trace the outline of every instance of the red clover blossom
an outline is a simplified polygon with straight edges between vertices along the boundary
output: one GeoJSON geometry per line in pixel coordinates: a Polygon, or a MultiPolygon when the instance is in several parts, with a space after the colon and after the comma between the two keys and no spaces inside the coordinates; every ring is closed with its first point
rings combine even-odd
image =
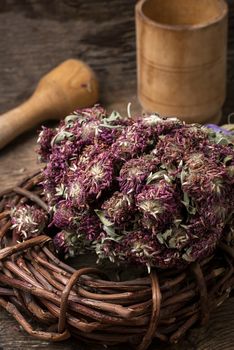
{"type": "MultiPolygon", "coordinates": [[[[53,215],[47,227],[54,233],[54,242],[56,249],[67,257],[88,252],[96,253],[99,261],[108,258],[113,262],[131,262],[150,267],[167,268],[184,265],[212,254],[219,241],[224,238],[229,244],[233,244],[233,230],[229,228],[233,225],[234,181],[234,144],[229,135],[220,133],[196,124],[188,125],[175,118],[162,118],[156,114],[146,115],[136,119],[124,118],[115,112],[109,115],[104,109],[97,105],[92,108],[77,110],[65,118],[55,130],[43,128],[39,136],[39,155],[46,164],[44,171],[43,190],[53,215]]],[[[12,214],[12,222],[19,235],[27,237],[41,232],[45,225],[46,215],[35,207],[22,206],[12,214]]]]}

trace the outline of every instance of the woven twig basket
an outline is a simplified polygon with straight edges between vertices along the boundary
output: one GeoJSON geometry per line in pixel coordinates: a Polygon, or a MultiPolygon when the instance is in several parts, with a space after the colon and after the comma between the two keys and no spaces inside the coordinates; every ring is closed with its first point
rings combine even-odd
{"type": "Polygon", "coordinates": [[[234,249],[221,242],[214,255],[198,263],[194,263],[184,270],[153,270],[150,275],[132,280],[122,281],[111,281],[105,273],[96,267],[83,268],[76,270],[58,259],[55,255],[50,237],[43,235],[28,240],[22,243],[15,243],[14,232],[11,228],[9,208],[22,203],[35,203],[47,212],[47,207],[42,194],[42,189],[39,184],[41,180],[41,175],[37,174],[24,181],[20,185],[1,194],[0,205],[0,237],[1,241],[0,260],[0,305],[10,313],[30,335],[40,339],[52,341],[63,341],[72,335],[84,341],[112,345],[126,342],[135,346],[139,350],[145,350],[149,345],[154,337],[164,342],[176,342],[197,322],[203,324],[208,321],[210,312],[228,298],[234,281],[233,270],[234,249]],[[34,330],[28,320],[33,318],[38,321],[38,326],[47,330],[34,330]]]}

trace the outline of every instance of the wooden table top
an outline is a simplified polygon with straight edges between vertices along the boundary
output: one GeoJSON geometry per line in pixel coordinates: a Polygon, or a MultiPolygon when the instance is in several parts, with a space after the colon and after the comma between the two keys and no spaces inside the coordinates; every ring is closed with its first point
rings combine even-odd
{"type": "MultiPolygon", "coordinates": [[[[137,101],[136,94],[135,32],[134,27],[134,0],[91,0],[87,1],[77,0],[0,0],[0,31],[1,35],[0,50],[0,112],[2,113],[24,101],[33,91],[37,82],[42,75],[64,60],[71,57],[82,59],[91,65],[98,75],[101,85],[101,103],[109,109],[115,109],[125,114],[128,102],[132,102],[132,113],[140,113],[141,109],[137,101]]],[[[206,327],[193,329],[180,344],[171,346],[163,345],[161,349],[173,350],[177,349],[184,350],[234,350],[234,298],[230,298],[212,314],[210,322],[206,327]]],[[[10,145],[0,152],[0,190],[13,185],[26,175],[40,168],[35,151],[36,147],[37,130],[35,129],[20,137],[10,145]]],[[[8,314],[0,309],[0,350],[26,349],[48,349],[52,350],[93,349],[89,346],[81,345],[75,340],[71,340],[58,344],[51,344],[33,339],[24,332],[8,314]]],[[[234,1],[230,1],[229,22],[228,77],[227,98],[224,108],[224,117],[234,110],[234,1]]]]}

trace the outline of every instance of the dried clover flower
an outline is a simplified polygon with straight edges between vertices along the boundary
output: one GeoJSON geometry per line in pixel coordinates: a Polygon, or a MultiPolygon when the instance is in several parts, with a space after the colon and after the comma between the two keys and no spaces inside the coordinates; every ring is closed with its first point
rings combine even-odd
{"type": "Polygon", "coordinates": [[[77,234],[77,232],[63,230],[55,235],[53,239],[53,241],[55,248],[58,253],[60,253],[64,254],[65,258],[72,257],[73,257],[77,255],[83,254],[87,251],[88,247],[90,244],[90,242],[86,240],[84,236],[81,234],[77,234]]]}
{"type": "Polygon", "coordinates": [[[156,238],[152,237],[149,232],[145,231],[135,231],[137,232],[132,232],[122,241],[121,250],[124,251],[126,257],[132,262],[136,262],[145,265],[149,272],[152,266],[156,266],[162,268],[172,267],[174,266],[183,265],[185,261],[180,261],[180,257],[178,252],[174,250],[170,249],[166,249],[158,242],[156,238]]]}
{"type": "Polygon", "coordinates": [[[47,223],[48,219],[46,213],[42,210],[33,205],[20,205],[14,208],[11,212],[11,217],[12,227],[16,232],[20,239],[26,239],[40,235],[43,231],[47,223]]]}
{"type": "Polygon", "coordinates": [[[52,224],[56,226],[57,228],[64,229],[72,227],[73,225],[74,211],[71,205],[71,202],[65,201],[66,200],[59,202],[58,205],[55,206],[54,211],[52,224]]]}
{"type": "Polygon", "coordinates": [[[120,224],[126,222],[131,219],[134,214],[134,210],[133,199],[128,195],[124,194],[120,192],[115,192],[110,199],[104,202],[102,206],[103,212],[104,210],[104,215],[114,223],[118,225],[122,225],[120,224]]]}
{"type": "Polygon", "coordinates": [[[167,229],[163,232],[157,234],[157,238],[160,244],[164,244],[167,248],[177,249],[180,250],[186,246],[191,239],[189,236],[188,231],[185,227],[178,226],[174,225],[167,229]]]}
{"type": "Polygon", "coordinates": [[[172,129],[170,133],[160,136],[156,147],[152,153],[160,158],[162,164],[172,164],[178,166],[181,160],[186,159],[187,155],[188,155],[192,152],[194,153],[200,150],[200,146],[203,141],[208,139],[208,135],[206,131],[202,129],[199,125],[184,125],[179,128],[172,129]]]}
{"type": "Polygon", "coordinates": [[[227,135],[216,133],[199,124],[188,125],[175,118],[162,118],[156,114],[146,115],[138,119],[124,118],[114,111],[109,116],[104,109],[97,105],[92,108],[78,110],[66,117],[55,130],[43,129],[40,135],[39,140],[41,158],[47,162],[44,172],[43,188],[47,200],[54,211],[51,225],[61,230],[54,238],[55,246],[69,256],[89,251],[96,252],[100,260],[107,258],[116,263],[129,261],[151,267],[166,268],[185,265],[192,261],[199,260],[213,252],[220,239],[225,239],[232,243],[232,238],[225,236],[226,229],[232,226],[234,195],[234,147],[232,139],[227,135]]]}
{"type": "Polygon", "coordinates": [[[86,195],[82,181],[78,176],[73,176],[73,177],[69,179],[67,186],[67,193],[66,197],[68,197],[71,202],[72,202],[74,207],[83,208],[85,207],[86,199],[86,195]]]}
{"type": "Polygon", "coordinates": [[[135,123],[125,128],[117,139],[115,143],[113,143],[111,147],[111,151],[116,159],[129,159],[136,156],[141,154],[149,149],[153,148],[155,141],[154,137],[152,137],[153,133],[152,131],[152,127],[149,127],[140,122],[135,122],[135,123]]]}
{"type": "Polygon", "coordinates": [[[178,214],[178,210],[179,204],[178,197],[175,190],[175,185],[171,183],[164,179],[162,179],[157,182],[152,184],[146,185],[140,193],[136,197],[136,206],[142,215],[143,219],[142,222],[143,226],[147,229],[151,229],[154,234],[157,230],[163,227],[172,221],[174,217],[178,214]]]}
{"type": "Polygon", "coordinates": [[[96,158],[91,161],[85,169],[81,176],[82,185],[87,195],[86,199],[87,198],[91,199],[101,197],[102,191],[109,188],[113,180],[113,158],[109,152],[104,152],[99,154],[96,158]]]}
{"type": "Polygon", "coordinates": [[[118,180],[119,182],[120,189],[123,193],[127,194],[134,193],[139,193],[142,187],[145,183],[149,173],[156,169],[157,165],[157,160],[154,156],[150,155],[145,155],[139,158],[133,159],[126,162],[122,167],[120,171],[118,180]]]}

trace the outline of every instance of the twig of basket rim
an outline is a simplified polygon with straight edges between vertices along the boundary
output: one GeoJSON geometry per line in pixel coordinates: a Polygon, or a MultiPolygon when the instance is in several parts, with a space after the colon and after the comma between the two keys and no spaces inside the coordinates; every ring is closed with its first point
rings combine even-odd
{"type": "Polygon", "coordinates": [[[161,294],[157,276],[155,272],[151,272],[150,277],[151,277],[152,285],[152,312],[149,326],[147,331],[141,342],[137,348],[137,350],[143,350],[147,349],[150,344],[151,343],[154,336],[155,335],[158,324],[160,312],[161,302],[161,294]]]}
{"type": "Polygon", "coordinates": [[[160,285],[160,290],[162,291],[170,289],[183,281],[186,277],[186,273],[184,272],[183,272],[177,276],[178,277],[171,279],[173,278],[166,280],[168,281],[162,282],[162,285],[160,285]]]}
{"type": "MultiPolygon", "coordinates": [[[[89,333],[92,332],[96,330],[100,330],[104,329],[108,326],[97,321],[93,322],[85,322],[80,319],[79,319],[76,314],[76,317],[68,313],[67,316],[67,323],[80,331],[89,333]]],[[[60,312],[60,307],[56,305],[49,301],[44,299],[41,300],[41,301],[53,315],[59,318],[60,312]]]]}
{"type": "MultiPolygon", "coordinates": [[[[115,316],[106,315],[85,306],[80,303],[78,304],[70,300],[69,304],[73,311],[77,312],[92,319],[103,323],[112,324],[134,325],[137,324],[142,325],[147,324],[149,318],[141,317],[142,318],[134,317],[130,320],[124,320],[115,316]]],[[[40,289],[34,285],[24,281],[13,279],[15,278],[10,278],[0,273],[0,282],[10,285],[21,290],[24,290],[36,296],[47,299],[53,302],[57,305],[61,304],[59,300],[61,293],[58,292],[55,294],[40,287],[40,289]]]]}
{"type": "MultiPolygon", "coordinates": [[[[25,293],[21,291],[20,295],[24,302],[24,304],[28,311],[32,313],[39,321],[46,323],[53,321],[54,319],[39,306],[36,304],[31,294],[29,293],[25,293]]],[[[32,283],[40,288],[40,284],[38,284],[36,280],[31,277],[33,277],[30,273],[25,267],[22,257],[20,257],[20,263],[21,269],[18,268],[18,264],[16,265],[15,263],[8,261],[4,262],[4,266],[8,268],[11,273],[11,277],[13,273],[19,276],[23,279],[30,283],[32,283]],[[24,268],[21,267],[23,266],[24,268]]],[[[19,291],[17,291],[18,296],[19,295],[19,291]]]]}
{"type": "Polygon", "coordinates": [[[209,319],[209,305],[208,298],[207,287],[203,273],[201,268],[198,262],[196,262],[191,265],[191,269],[193,272],[196,278],[197,286],[198,284],[198,289],[200,296],[200,300],[201,318],[201,324],[203,325],[207,323],[209,319]]]}
{"type": "Polygon", "coordinates": [[[15,295],[14,297],[12,296],[8,298],[7,297],[7,301],[11,302],[12,304],[16,306],[18,310],[23,312],[25,315],[29,315],[30,316],[28,312],[25,308],[25,305],[21,303],[17,297],[15,295]]]}
{"type": "MultiPolygon", "coordinates": [[[[92,291],[92,292],[79,286],[76,289],[79,294],[88,298],[93,299],[105,301],[111,300],[112,302],[116,301],[117,302],[121,302],[121,305],[124,301],[127,303],[139,300],[143,299],[142,298],[150,296],[151,292],[152,291],[148,288],[143,290],[131,292],[114,293],[108,294],[99,294],[92,291]]],[[[59,274],[55,273],[53,273],[55,277],[57,277],[65,286],[68,282],[68,278],[63,276],[59,276],[59,274]]]]}
{"type": "Polygon", "coordinates": [[[134,325],[140,325],[145,326],[148,322],[149,317],[144,315],[139,317],[133,317],[130,319],[125,319],[115,316],[108,314],[101,313],[95,310],[89,308],[83,305],[70,301],[69,303],[73,310],[76,311],[81,314],[102,323],[110,325],[127,325],[125,326],[134,325]]]}
{"type": "Polygon", "coordinates": [[[88,290],[78,286],[77,290],[80,295],[91,299],[106,301],[110,300],[115,301],[113,300],[120,301],[121,299],[121,302],[125,301],[129,303],[129,301],[134,301],[135,299],[139,299],[150,294],[151,291],[147,288],[147,289],[142,291],[128,292],[108,294],[101,294],[93,292],[88,291],[88,290]]]}
{"type": "MultiPolygon", "coordinates": [[[[120,305],[115,304],[113,303],[114,299],[113,299],[111,304],[110,304],[103,302],[97,301],[90,299],[79,298],[75,292],[71,290],[70,293],[70,300],[76,302],[80,303],[83,305],[92,307],[98,309],[104,310],[110,312],[111,312],[124,318],[127,318],[133,316],[137,316],[139,312],[133,312],[135,311],[130,308],[124,308],[120,305]]],[[[49,282],[49,286],[55,285],[53,286],[58,289],[56,290],[64,291],[64,285],[55,283],[46,270],[39,267],[40,271],[46,278],[49,282]]],[[[67,278],[65,285],[66,287],[67,285],[69,280],[67,278]]],[[[34,273],[39,273],[35,270],[34,268],[34,273]]]]}
{"type": "MultiPolygon", "coordinates": [[[[105,285],[103,285],[103,288],[107,288],[109,286],[116,287],[119,289],[125,289],[130,290],[132,284],[134,288],[134,291],[137,287],[138,289],[138,282],[140,287],[142,284],[142,286],[146,285],[150,286],[150,278],[148,277],[144,277],[146,278],[142,278],[142,281],[138,279],[128,281],[120,282],[111,282],[105,281],[105,285]]],[[[183,272],[177,276],[161,283],[163,284],[160,287],[161,291],[169,289],[183,281],[186,277],[186,273],[183,272]]],[[[85,279],[84,283],[89,286],[91,286],[95,288],[100,282],[98,279],[94,281],[90,278],[89,279],[85,279]]]]}
{"type": "Polygon", "coordinates": [[[220,248],[224,251],[233,259],[234,259],[234,247],[229,246],[223,242],[220,242],[219,245],[220,248]]]}
{"type": "MultiPolygon", "coordinates": [[[[65,269],[66,271],[70,273],[73,273],[77,270],[72,267],[59,260],[47,247],[44,246],[41,248],[42,250],[47,256],[49,258],[61,268],[65,269]]],[[[103,275],[105,275],[104,272],[103,275]]]]}
{"type": "Polygon", "coordinates": [[[38,236],[25,241],[17,244],[13,246],[7,247],[0,250],[0,261],[16,253],[18,253],[31,248],[37,245],[43,244],[49,241],[51,241],[51,238],[45,235],[40,235],[42,236],[38,236]]]}
{"type": "MultiPolygon", "coordinates": [[[[11,302],[15,305],[16,305],[15,300],[16,302],[15,298],[16,299],[18,300],[18,304],[20,304],[22,308],[26,309],[25,308],[25,306],[23,298],[21,294],[21,291],[16,288],[13,287],[14,295],[14,297],[10,297],[9,300],[11,302]]],[[[11,278],[13,277],[13,274],[7,269],[3,266],[2,265],[2,270],[5,275],[11,278]]]]}
{"type": "Polygon", "coordinates": [[[169,340],[172,343],[177,343],[178,341],[187,330],[198,320],[199,316],[200,315],[196,314],[192,316],[176,331],[176,332],[172,334],[169,340]]]}
{"type": "Polygon", "coordinates": [[[226,260],[228,264],[229,268],[228,271],[226,268],[226,272],[221,280],[215,284],[216,285],[212,288],[211,292],[211,295],[214,295],[219,289],[221,285],[233,275],[234,269],[232,264],[228,257],[225,257],[226,260]]]}
{"type": "MultiPolygon", "coordinates": [[[[211,269],[213,270],[205,275],[204,276],[205,281],[208,282],[208,281],[221,275],[222,274],[224,274],[226,270],[225,268],[220,268],[216,269],[211,269]]],[[[196,283],[194,282],[193,282],[189,284],[184,288],[180,290],[181,293],[185,293],[187,291],[194,290],[198,290],[198,287],[196,283]]],[[[163,296],[165,300],[175,295],[175,293],[173,289],[170,290],[172,291],[166,292],[163,295],[163,296]]]]}
{"type": "Polygon", "coordinates": [[[0,220],[1,220],[6,217],[10,215],[10,210],[4,210],[4,211],[0,213],[0,220]]]}
{"type": "Polygon", "coordinates": [[[28,311],[30,311],[37,319],[39,321],[45,324],[49,325],[55,323],[57,320],[57,318],[52,315],[48,312],[42,309],[35,301],[32,295],[28,293],[22,293],[22,297],[24,298],[24,302],[27,307],[28,311]]]}
{"type": "Polygon", "coordinates": [[[0,228],[0,245],[1,247],[1,242],[4,236],[8,230],[11,226],[12,224],[10,220],[8,221],[4,224],[2,228],[0,228]]]}
{"type": "Polygon", "coordinates": [[[128,283],[128,281],[120,282],[110,281],[106,280],[104,281],[99,279],[95,280],[91,278],[88,278],[88,276],[84,276],[83,278],[82,276],[83,284],[88,286],[92,288],[96,288],[97,287],[105,289],[117,289],[121,291],[122,290],[132,291],[139,290],[140,288],[144,289],[146,285],[147,286],[150,286],[150,280],[147,276],[147,278],[142,278],[143,280],[142,284],[138,284],[138,280],[134,280],[128,283]]]}
{"type": "Polygon", "coordinates": [[[24,270],[30,275],[32,275],[26,264],[25,260],[24,260],[23,256],[17,256],[15,260],[15,258],[13,255],[12,260],[14,260],[15,261],[18,267],[24,270]]]}
{"type": "Polygon", "coordinates": [[[47,271],[42,267],[37,265],[34,261],[30,261],[28,264],[30,270],[33,274],[35,278],[39,280],[42,285],[46,288],[51,291],[59,290],[63,290],[63,285],[58,283],[50,274],[48,271],[47,271]]]}
{"type": "MultiPolygon", "coordinates": [[[[92,291],[89,291],[79,286],[79,287],[76,288],[77,292],[82,296],[92,299],[103,301],[108,301],[117,302],[122,304],[129,304],[129,302],[137,302],[146,298],[150,296],[152,291],[148,288],[144,290],[142,290],[131,292],[114,293],[108,294],[104,294],[96,293],[92,291]]],[[[60,279],[58,274],[54,273],[54,277],[55,276],[59,279],[66,285],[67,283],[67,278],[63,277],[60,279]]]]}
{"type": "Polygon", "coordinates": [[[177,310],[176,311],[176,312],[171,314],[171,316],[175,315],[176,317],[181,316],[185,317],[188,316],[189,316],[195,313],[195,312],[199,312],[199,306],[200,308],[199,302],[194,302],[192,305],[186,306],[177,310]]]}
{"type": "MultiPolygon", "coordinates": [[[[39,180],[42,179],[42,175],[40,170],[39,170],[35,172],[30,176],[27,176],[21,180],[16,184],[16,187],[23,187],[27,189],[31,188],[38,183],[39,180]]],[[[3,197],[9,194],[14,194],[13,187],[8,187],[10,188],[4,189],[4,190],[0,192],[0,197],[3,197]]]]}
{"type": "Polygon", "coordinates": [[[53,263],[46,260],[40,256],[41,255],[33,251],[31,253],[35,261],[43,266],[44,266],[50,270],[54,271],[58,273],[60,273],[65,276],[70,276],[70,274],[62,269],[62,268],[57,266],[53,263]]]}
{"type": "Polygon", "coordinates": [[[8,302],[1,298],[0,299],[0,305],[7,311],[16,319],[26,332],[35,337],[42,340],[53,341],[61,341],[70,338],[70,333],[67,329],[62,333],[61,334],[50,332],[46,332],[33,330],[31,326],[26,320],[24,317],[17,309],[13,304],[8,302]]]}
{"type": "Polygon", "coordinates": [[[48,212],[48,207],[46,203],[38,196],[29,191],[24,188],[16,187],[14,187],[13,190],[16,193],[26,197],[35,203],[47,212],[48,212]]]}
{"type": "Polygon", "coordinates": [[[5,261],[3,264],[5,267],[15,275],[21,279],[35,286],[35,287],[42,288],[41,284],[37,282],[37,280],[28,274],[24,269],[20,269],[16,264],[11,261],[5,261]]]}
{"type": "MultiPolygon", "coordinates": [[[[14,279],[0,273],[0,281],[5,284],[19,289],[20,290],[28,292],[38,297],[41,297],[43,300],[46,299],[54,304],[59,306],[60,304],[60,299],[56,295],[41,288],[37,288],[26,282],[14,279]]],[[[88,324],[84,322],[76,320],[76,326],[80,328],[81,330],[86,331],[93,331],[97,325],[97,322],[92,322],[88,324]]],[[[80,307],[76,306],[76,310],[77,308],[79,310],[80,307]]]]}
{"type": "Polygon", "coordinates": [[[182,292],[180,292],[169,298],[165,300],[164,301],[162,307],[167,307],[165,306],[171,305],[177,303],[179,303],[185,300],[188,300],[196,295],[198,293],[194,290],[190,290],[186,291],[181,293],[182,292]]]}
{"type": "Polygon", "coordinates": [[[58,332],[60,333],[64,331],[66,324],[66,315],[68,304],[68,298],[71,290],[74,285],[82,274],[87,274],[93,273],[98,274],[101,272],[98,269],[94,268],[85,268],[74,272],[70,278],[70,279],[67,284],[62,293],[61,298],[60,313],[58,325],[58,332]]]}
{"type": "Polygon", "coordinates": [[[13,289],[8,288],[0,287],[0,295],[3,296],[14,296],[14,292],[13,289]]]}

